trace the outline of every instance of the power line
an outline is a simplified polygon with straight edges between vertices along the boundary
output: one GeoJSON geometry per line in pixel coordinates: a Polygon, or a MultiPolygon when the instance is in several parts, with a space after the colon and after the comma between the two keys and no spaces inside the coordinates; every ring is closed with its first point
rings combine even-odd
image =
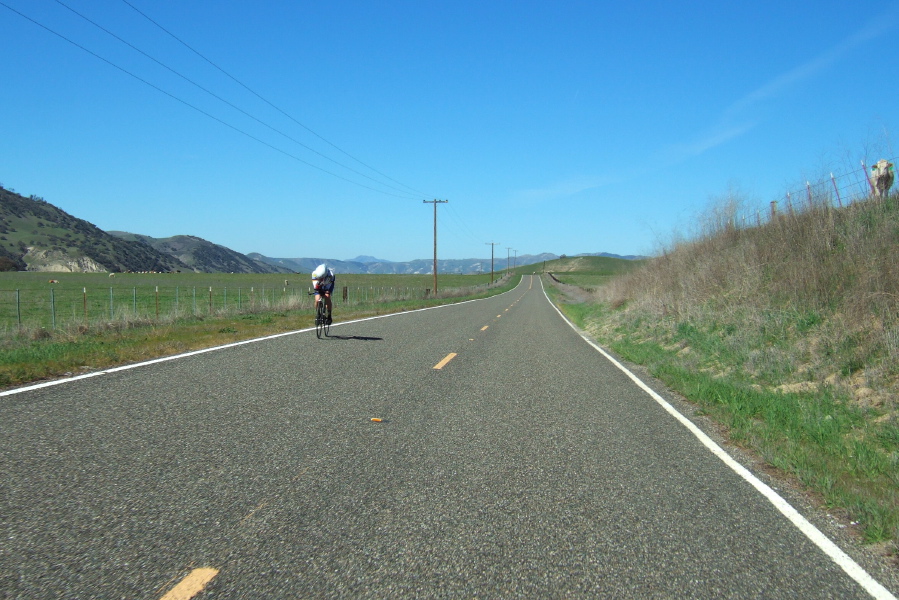
{"type": "Polygon", "coordinates": [[[55,1],[76,15],[147,58],[216,99],[276,133],[321,157],[360,176],[401,193],[409,195],[409,192],[378,180],[368,175],[339,162],[296,139],[258,118],[208,89],[147,53],[63,2],[59,0],[55,1]]]}
{"type": "Polygon", "coordinates": [[[133,73],[103,57],[15,9],[0,0],[0,5],[65,41],[150,87],[215,121],[271,149],[310,167],[357,186],[390,196],[407,199],[408,197],[377,189],[352,180],[307,161],[287,151],[277,147],[217,117],[182,99],[133,73]]]}
{"type": "Polygon", "coordinates": [[[127,5],[150,22],[236,83],[274,109],[310,133],[346,156],[385,178],[419,195],[429,195],[396,180],[348,153],[308,127],[258,93],[235,77],[170,31],[136,7],[127,0],[121,0],[127,5]]]}
{"type": "Polygon", "coordinates": [[[453,205],[448,205],[450,216],[457,224],[461,232],[462,232],[473,240],[478,241],[483,238],[481,236],[475,235],[455,209],[454,210],[453,205]]]}

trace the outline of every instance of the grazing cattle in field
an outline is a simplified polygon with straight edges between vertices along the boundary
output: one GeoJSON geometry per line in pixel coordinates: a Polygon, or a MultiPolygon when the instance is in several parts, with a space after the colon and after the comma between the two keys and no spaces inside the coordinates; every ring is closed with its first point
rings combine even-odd
{"type": "Polygon", "coordinates": [[[888,193],[893,184],[894,180],[893,164],[884,159],[880,159],[876,164],[871,167],[872,171],[871,176],[871,185],[874,196],[878,198],[884,198],[888,193]]]}
{"type": "Polygon", "coordinates": [[[49,282],[51,284],[58,284],[59,282],[59,281],[54,279],[50,279],[49,282]]]}
{"type": "Polygon", "coordinates": [[[109,273],[109,277],[114,278],[116,276],[115,273],[109,273]]]}

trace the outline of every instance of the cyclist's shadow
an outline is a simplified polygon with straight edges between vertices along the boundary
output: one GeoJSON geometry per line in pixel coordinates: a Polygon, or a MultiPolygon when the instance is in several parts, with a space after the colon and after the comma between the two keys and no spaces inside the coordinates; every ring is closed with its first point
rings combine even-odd
{"type": "Polygon", "coordinates": [[[329,335],[328,338],[331,339],[343,340],[372,341],[383,341],[383,338],[377,337],[355,336],[356,335],[351,336],[329,335]]]}

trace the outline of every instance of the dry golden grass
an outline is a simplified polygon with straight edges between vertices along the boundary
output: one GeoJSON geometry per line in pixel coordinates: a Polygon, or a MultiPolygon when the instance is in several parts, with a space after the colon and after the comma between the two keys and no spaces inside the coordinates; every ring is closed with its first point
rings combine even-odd
{"type": "Polygon", "coordinates": [[[761,332],[771,346],[784,346],[776,342],[792,339],[788,355],[777,358],[789,362],[791,375],[800,380],[875,389],[895,396],[899,391],[899,267],[899,200],[895,195],[882,201],[868,200],[837,210],[822,201],[800,212],[781,214],[762,226],[743,229],[733,228],[728,220],[713,222],[698,239],[675,245],[634,273],[618,278],[598,291],[599,298],[615,307],[626,306],[646,314],[694,324],[716,324],[761,332]]]}

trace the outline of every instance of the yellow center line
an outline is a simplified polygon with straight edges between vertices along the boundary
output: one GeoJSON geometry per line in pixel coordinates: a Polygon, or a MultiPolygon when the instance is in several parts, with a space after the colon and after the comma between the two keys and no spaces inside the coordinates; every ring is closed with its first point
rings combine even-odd
{"type": "Polygon", "coordinates": [[[485,325],[485,326],[481,328],[481,331],[484,331],[489,328],[489,325],[485,325]]]}
{"type": "Polygon", "coordinates": [[[218,569],[212,568],[197,568],[190,573],[173,588],[160,599],[163,600],[188,600],[192,598],[205,588],[206,584],[214,578],[218,573],[218,569]]]}
{"type": "Polygon", "coordinates": [[[450,353],[442,360],[438,364],[433,367],[436,370],[440,370],[454,358],[458,355],[455,353],[450,353]]]}

